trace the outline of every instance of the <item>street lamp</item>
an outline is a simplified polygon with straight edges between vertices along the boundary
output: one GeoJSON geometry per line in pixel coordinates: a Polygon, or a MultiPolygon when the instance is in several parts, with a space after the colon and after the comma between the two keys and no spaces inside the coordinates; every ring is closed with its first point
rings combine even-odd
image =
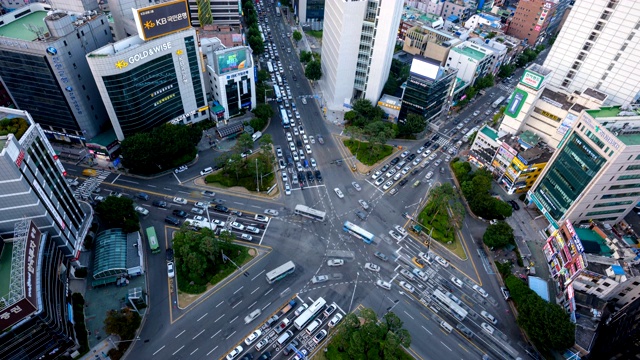
{"type": "Polygon", "coordinates": [[[351,311],[352,306],[355,294],[355,292],[357,288],[358,279],[359,275],[359,272],[357,272],[356,282],[355,283],[354,290],[352,296],[352,298],[350,304],[348,313],[352,312],[351,311]]]}
{"type": "Polygon", "coordinates": [[[387,313],[386,311],[385,315],[393,310],[393,309],[399,302],[399,300],[394,300],[393,303],[394,301],[394,305],[390,307],[387,308],[387,313]]]}
{"type": "Polygon", "coordinates": [[[127,342],[131,342],[139,340],[141,340],[139,336],[137,336],[133,339],[128,340],[124,340],[116,341],[114,342],[111,337],[108,338],[114,348],[117,348],[115,344],[127,342]]]}

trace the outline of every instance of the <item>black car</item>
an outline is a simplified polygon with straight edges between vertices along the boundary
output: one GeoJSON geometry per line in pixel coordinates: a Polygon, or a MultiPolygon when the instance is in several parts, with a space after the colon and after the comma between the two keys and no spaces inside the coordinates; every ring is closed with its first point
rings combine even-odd
{"type": "Polygon", "coordinates": [[[310,171],[308,171],[306,172],[307,180],[310,182],[314,180],[314,177],[312,172],[310,171]]]}
{"type": "Polygon", "coordinates": [[[395,158],[391,160],[390,164],[392,165],[396,165],[400,160],[400,158],[399,157],[395,157],[395,158]]]}
{"type": "Polygon", "coordinates": [[[163,208],[167,208],[167,203],[165,201],[155,200],[152,204],[157,207],[163,208]]]}
{"type": "Polygon", "coordinates": [[[173,261],[174,259],[174,252],[172,248],[167,248],[166,251],[166,260],[169,261],[173,261]]]}
{"type": "Polygon", "coordinates": [[[219,204],[214,206],[214,210],[221,212],[228,213],[229,211],[229,210],[226,206],[220,205],[219,204]]]}
{"type": "Polygon", "coordinates": [[[180,226],[180,221],[176,218],[171,216],[167,216],[166,218],[165,216],[165,223],[172,224],[170,225],[180,226]]]}
{"type": "Polygon", "coordinates": [[[520,209],[520,208],[516,201],[515,200],[511,200],[507,202],[512,206],[512,208],[516,211],[520,209]]]}
{"type": "Polygon", "coordinates": [[[408,161],[413,161],[416,157],[418,155],[411,153],[413,154],[411,154],[407,157],[408,161]]]}
{"type": "Polygon", "coordinates": [[[411,173],[411,175],[415,175],[419,173],[419,170],[418,169],[414,169],[411,173]]]}
{"type": "Polygon", "coordinates": [[[424,146],[425,148],[430,146],[432,143],[432,141],[430,140],[426,142],[425,141],[424,146]]]}
{"type": "Polygon", "coordinates": [[[185,218],[187,217],[187,213],[185,211],[176,209],[177,210],[173,210],[173,215],[180,217],[185,218]]]}
{"type": "Polygon", "coordinates": [[[299,140],[296,140],[296,143],[297,147],[301,148],[303,147],[302,144],[301,140],[297,139],[299,140]]]}
{"type": "Polygon", "coordinates": [[[408,179],[404,178],[406,179],[402,179],[399,183],[399,186],[404,186],[408,181],[408,179]]]}
{"type": "Polygon", "coordinates": [[[390,165],[388,164],[384,165],[380,170],[380,172],[384,173],[385,172],[390,168],[390,165]]]}
{"type": "Polygon", "coordinates": [[[259,360],[270,360],[272,357],[271,353],[269,351],[265,351],[258,359],[259,360]]]}
{"type": "Polygon", "coordinates": [[[320,171],[318,170],[315,171],[315,176],[318,181],[322,181],[322,176],[320,171]]]}
{"type": "Polygon", "coordinates": [[[298,172],[298,178],[301,182],[305,180],[305,173],[301,171],[302,172],[298,172]]]}
{"type": "Polygon", "coordinates": [[[433,150],[437,150],[440,146],[441,145],[437,143],[433,145],[432,148],[433,150]]]}
{"type": "Polygon", "coordinates": [[[437,141],[440,137],[439,135],[434,135],[432,138],[433,141],[437,141]]]}
{"type": "Polygon", "coordinates": [[[287,155],[287,162],[289,166],[293,166],[294,162],[293,163],[293,159],[291,155],[287,155]]]}
{"type": "Polygon", "coordinates": [[[294,81],[297,81],[297,78],[295,74],[294,73],[292,77],[294,81]]]}

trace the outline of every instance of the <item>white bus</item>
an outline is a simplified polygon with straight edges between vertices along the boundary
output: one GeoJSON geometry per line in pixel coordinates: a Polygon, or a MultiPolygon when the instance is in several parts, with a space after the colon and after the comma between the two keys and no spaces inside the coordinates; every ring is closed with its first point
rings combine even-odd
{"type": "Polygon", "coordinates": [[[281,109],[280,112],[282,119],[282,124],[283,128],[287,129],[290,128],[290,122],[287,113],[285,109],[281,109]]]}
{"type": "Polygon", "coordinates": [[[275,97],[278,103],[282,101],[282,97],[280,89],[278,85],[274,85],[274,89],[275,97]]]}
{"type": "Polygon", "coordinates": [[[215,231],[217,225],[211,222],[209,222],[205,220],[201,221],[193,219],[185,219],[184,223],[190,226],[200,229],[206,228],[215,231]]]}
{"type": "Polygon", "coordinates": [[[468,312],[461,307],[455,302],[443,293],[440,290],[436,289],[432,296],[435,301],[446,310],[450,312],[455,318],[461,321],[464,320],[468,313],[468,312]]]}
{"type": "Polygon", "coordinates": [[[292,261],[288,261],[288,262],[271,271],[266,274],[266,278],[269,284],[273,284],[274,282],[283,278],[291,274],[295,271],[295,265],[292,261]]]}
{"type": "Polygon", "coordinates": [[[298,215],[304,216],[321,222],[325,220],[326,212],[318,210],[300,204],[295,206],[295,214],[298,215]]]}
{"type": "Polygon", "coordinates": [[[305,310],[294,322],[295,326],[298,330],[302,330],[304,328],[316,317],[322,312],[327,302],[320,296],[316,301],[305,310]]]}
{"type": "Polygon", "coordinates": [[[497,108],[505,99],[505,98],[506,97],[502,96],[498,98],[492,105],[493,108],[497,108]]]}
{"type": "Polygon", "coordinates": [[[269,61],[267,61],[267,66],[269,73],[273,73],[274,71],[274,69],[272,63],[269,61]]]}
{"type": "Polygon", "coordinates": [[[365,243],[370,244],[373,242],[374,236],[373,234],[358,226],[346,220],[343,226],[343,230],[360,239],[364,241],[365,243]]]}

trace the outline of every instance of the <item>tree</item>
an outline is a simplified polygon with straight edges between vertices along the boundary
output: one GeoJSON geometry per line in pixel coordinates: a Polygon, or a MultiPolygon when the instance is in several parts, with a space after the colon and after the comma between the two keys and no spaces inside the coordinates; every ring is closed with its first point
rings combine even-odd
{"type": "Polygon", "coordinates": [[[255,55],[259,55],[263,53],[264,51],[264,45],[261,37],[257,36],[250,36],[248,39],[249,44],[255,55]]]}
{"type": "Polygon", "coordinates": [[[316,60],[312,61],[311,61],[306,65],[305,70],[305,75],[309,80],[316,81],[320,79],[322,75],[322,73],[320,61],[316,60]]]}
{"type": "Polygon", "coordinates": [[[227,174],[233,173],[235,175],[236,179],[236,181],[239,177],[240,170],[245,166],[245,164],[240,154],[236,153],[235,153],[230,156],[230,157],[228,162],[224,168],[224,172],[227,174]]]}
{"type": "Polygon", "coordinates": [[[302,38],[302,34],[298,31],[297,30],[293,32],[293,39],[297,42],[301,40],[302,38]]]}
{"type": "Polygon", "coordinates": [[[258,81],[261,82],[265,82],[270,80],[270,74],[265,70],[259,70],[258,73],[258,81]]]}
{"type": "Polygon", "coordinates": [[[510,244],[515,244],[514,235],[513,230],[510,225],[503,221],[500,221],[495,224],[489,225],[486,230],[483,236],[483,242],[489,247],[498,249],[506,246],[510,244]]]}
{"type": "Polygon", "coordinates": [[[344,119],[347,124],[351,124],[358,116],[358,113],[352,110],[348,111],[344,114],[344,119]]]}
{"type": "Polygon", "coordinates": [[[303,50],[303,51],[300,52],[300,60],[302,63],[306,63],[312,60],[312,57],[311,52],[308,52],[303,50]]]}
{"type": "Polygon", "coordinates": [[[404,123],[400,122],[398,124],[399,135],[409,135],[419,133],[425,130],[427,123],[426,118],[420,114],[409,113],[404,123]]]}
{"type": "Polygon", "coordinates": [[[398,87],[398,83],[395,77],[391,74],[389,74],[389,76],[387,80],[383,89],[383,93],[386,94],[393,95],[395,94],[398,87]]]}
{"type": "Polygon", "coordinates": [[[241,135],[237,137],[237,141],[235,145],[236,149],[241,152],[243,152],[249,149],[252,149],[254,144],[252,137],[252,136],[247,133],[242,133],[241,135]]]}
{"type": "Polygon", "coordinates": [[[141,323],[141,318],[139,314],[127,307],[126,307],[121,310],[111,310],[107,311],[107,316],[104,321],[105,331],[109,334],[118,334],[122,340],[132,340],[134,337],[137,330],[141,323]]]}
{"type": "Polygon", "coordinates": [[[260,149],[262,153],[267,155],[270,156],[272,155],[272,146],[273,142],[272,137],[270,134],[263,134],[263,135],[259,140],[260,149]]]}
{"type": "Polygon", "coordinates": [[[503,78],[505,78],[512,75],[514,72],[516,68],[514,65],[510,64],[506,64],[504,65],[503,65],[499,68],[498,77],[503,78]]]}
{"type": "MultiPolygon", "coordinates": [[[[274,113],[273,109],[270,105],[266,104],[261,104],[256,106],[256,108],[252,111],[255,116],[266,122],[272,117],[273,117],[274,113]]],[[[257,130],[262,130],[260,129],[254,129],[257,130]]]]}
{"type": "Polygon", "coordinates": [[[100,219],[110,228],[121,228],[126,233],[135,232],[139,230],[139,223],[138,216],[134,209],[133,202],[131,199],[122,197],[108,196],[105,201],[99,203],[96,208],[96,212],[100,215],[100,219]]]}

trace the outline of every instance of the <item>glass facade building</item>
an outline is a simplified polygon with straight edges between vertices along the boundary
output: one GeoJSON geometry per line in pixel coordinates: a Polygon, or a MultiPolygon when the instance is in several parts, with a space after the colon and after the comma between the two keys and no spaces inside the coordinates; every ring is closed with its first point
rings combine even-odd
{"type": "Polygon", "coordinates": [[[413,60],[416,62],[427,64],[432,72],[429,76],[415,72],[411,72],[402,97],[402,103],[399,116],[399,122],[405,121],[409,113],[419,114],[425,117],[428,122],[438,117],[443,110],[443,106],[447,103],[451,90],[456,78],[457,71],[454,69],[445,70],[425,59],[426,60],[413,60]]]}

